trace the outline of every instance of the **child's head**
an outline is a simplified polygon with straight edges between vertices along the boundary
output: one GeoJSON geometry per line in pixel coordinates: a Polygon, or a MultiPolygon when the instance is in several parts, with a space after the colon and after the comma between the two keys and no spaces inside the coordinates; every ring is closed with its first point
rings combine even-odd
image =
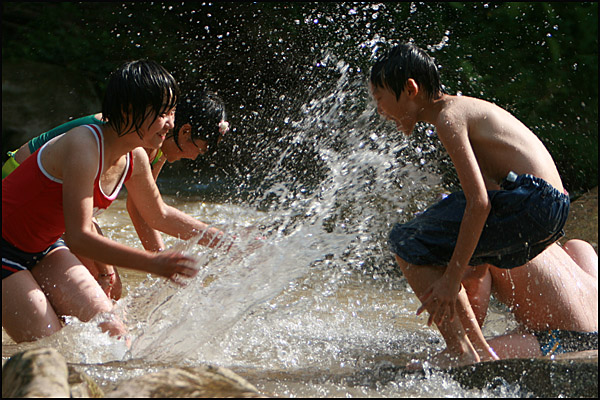
{"type": "Polygon", "coordinates": [[[228,129],[227,119],[224,103],[215,93],[206,91],[202,92],[198,94],[194,91],[190,91],[185,98],[180,101],[176,110],[175,126],[172,132],[173,139],[179,150],[182,150],[180,134],[184,125],[190,128],[190,139],[194,142],[198,140],[206,142],[208,155],[216,151],[217,145],[221,137],[225,134],[228,129]]]}
{"type": "Polygon", "coordinates": [[[387,88],[395,94],[398,100],[408,81],[411,77],[427,95],[429,99],[437,99],[444,91],[440,80],[439,73],[434,61],[425,51],[414,45],[410,44],[403,44],[395,47],[390,50],[373,65],[370,76],[370,82],[373,87],[380,88],[387,88]]]}
{"type": "Polygon", "coordinates": [[[125,63],[110,75],[102,105],[102,114],[109,124],[120,136],[135,131],[140,135],[140,130],[143,124],[148,118],[152,118],[152,122],[160,115],[167,112],[176,106],[180,92],[179,87],[171,74],[156,62],[147,60],[139,60],[125,63]]]}

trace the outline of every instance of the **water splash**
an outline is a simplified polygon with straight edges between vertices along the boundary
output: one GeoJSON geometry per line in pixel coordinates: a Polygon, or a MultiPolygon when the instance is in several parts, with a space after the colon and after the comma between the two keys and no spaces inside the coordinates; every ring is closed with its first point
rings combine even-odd
{"type": "MultiPolygon", "coordinates": [[[[294,328],[284,315],[291,313],[303,327],[309,327],[305,335],[330,331],[329,336],[316,342],[322,343],[319,355],[340,353],[332,350],[347,339],[356,346],[375,346],[373,336],[357,320],[332,322],[344,313],[331,303],[326,309],[333,317],[322,321],[316,314],[320,296],[336,293],[338,286],[352,270],[385,275],[393,269],[393,261],[386,244],[387,231],[394,222],[408,218],[431,200],[440,186],[440,178],[422,166],[423,150],[418,146],[413,146],[379,119],[366,89],[364,79],[345,62],[328,53],[317,63],[336,71],[337,78],[330,92],[306,102],[281,135],[289,145],[281,153],[253,201],[261,210],[249,226],[230,224],[222,226],[225,231],[238,236],[238,250],[228,254],[214,254],[204,249],[196,250],[192,243],[179,243],[180,249],[195,253],[202,268],[198,278],[183,290],[177,290],[169,283],[155,281],[131,297],[131,313],[137,320],[130,357],[160,361],[217,362],[238,357],[233,348],[256,355],[257,344],[253,340],[243,347],[230,332],[243,319],[260,311],[264,318],[274,319],[272,324],[255,326],[258,333],[279,337],[294,328]],[[309,146],[316,151],[316,161],[326,173],[321,181],[313,185],[296,180],[286,164],[296,146],[309,146]],[[279,301],[265,305],[286,290],[297,294],[293,288],[308,276],[328,277],[329,281],[290,308],[282,315],[279,301]],[[257,235],[263,236],[262,246],[254,251],[250,249],[257,235]],[[356,332],[356,338],[347,337],[346,332],[356,332]]],[[[277,366],[305,365],[311,357],[316,360],[318,355],[308,351],[305,345],[296,349],[284,338],[275,341],[263,338],[270,350],[259,346],[277,366]]],[[[400,337],[391,324],[378,327],[379,332],[388,331],[383,342],[389,344],[393,336],[400,337]]],[[[249,212],[240,207],[241,214],[249,212]]],[[[354,313],[360,313],[358,304],[354,313]]]]}

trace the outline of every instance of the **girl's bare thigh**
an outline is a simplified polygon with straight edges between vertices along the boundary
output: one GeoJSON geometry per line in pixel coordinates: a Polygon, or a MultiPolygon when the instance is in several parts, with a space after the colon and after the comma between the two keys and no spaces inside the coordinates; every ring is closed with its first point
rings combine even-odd
{"type": "Polygon", "coordinates": [[[58,315],[73,315],[82,321],[88,321],[99,313],[111,311],[113,307],[112,302],[106,295],[89,271],[77,257],[66,247],[62,247],[51,252],[33,268],[32,273],[41,288],[44,292],[58,315]]]}
{"type": "Polygon", "coordinates": [[[2,326],[10,337],[17,343],[35,340],[52,334],[60,330],[62,325],[52,306],[30,271],[22,270],[2,280],[2,326]]]}

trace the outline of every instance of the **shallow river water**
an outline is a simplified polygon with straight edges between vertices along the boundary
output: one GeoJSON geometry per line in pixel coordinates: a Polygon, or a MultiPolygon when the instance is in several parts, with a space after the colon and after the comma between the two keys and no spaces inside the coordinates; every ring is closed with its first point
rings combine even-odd
{"type": "MultiPolygon", "coordinates": [[[[200,274],[183,289],[161,279],[122,269],[124,295],[117,305],[131,329],[132,347],[128,350],[122,343],[101,333],[93,322],[84,324],[72,319],[60,333],[32,344],[15,345],[3,331],[3,358],[30,347],[51,346],[58,348],[68,362],[84,366],[87,373],[108,389],[125,379],[170,366],[218,365],[228,367],[247,379],[265,394],[284,397],[378,397],[417,396],[488,397],[521,396],[519,388],[506,385],[483,390],[465,389],[445,373],[400,377],[390,382],[381,380],[378,375],[380,369],[392,365],[403,365],[413,358],[422,358],[445,347],[438,332],[426,327],[424,318],[415,316],[418,301],[400,275],[366,273],[343,266],[340,260],[346,237],[325,232],[316,225],[298,225],[293,232],[267,232],[259,249],[249,249],[244,238],[238,238],[239,251],[222,254],[165,236],[167,245],[197,256],[200,274]]],[[[275,215],[240,206],[207,204],[190,199],[167,197],[167,201],[191,215],[231,231],[246,233],[253,243],[253,227],[270,224],[275,215]],[[225,221],[236,221],[232,226],[225,221]]],[[[135,247],[141,247],[125,209],[125,201],[121,198],[99,218],[106,236],[135,247]]],[[[514,323],[505,311],[493,305],[484,330],[487,335],[502,333],[514,323]]]]}

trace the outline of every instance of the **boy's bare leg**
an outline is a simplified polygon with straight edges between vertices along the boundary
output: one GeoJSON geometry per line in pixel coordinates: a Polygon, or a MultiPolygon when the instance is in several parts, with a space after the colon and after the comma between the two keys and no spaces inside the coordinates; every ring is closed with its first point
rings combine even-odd
{"type": "Polygon", "coordinates": [[[539,343],[536,337],[530,333],[524,332],[513,332],[511,333],[492,338],[488,340],[489,344],[493,347],[498,355],[501,359],[520,358],[529,358],[542,356],[539,343]]]}
{"type": "Polygon", "coordinates": [[[62,328],[62,324],[42,290],[29,270],[24,270],[15,273],[2,280],[2,326],[13,340],[18,343],[31,341],[51,335],[62,328]]]}
{"type": "Polygon", "coordinates": [[[588,242],[578,239],[573,239],[566,242],[563,246],[564,251],[571,257],[578,266],[595,279],[598,279],[598,257],[593,247],[588,242]]]}
{"type": "Polygon", "coordinates": [[[585,332],[598,331],[598,280],[594,279],[586,272],[589,268],[579,266],[568,253],[555,243],[549,247],[526,265],[508,270],[490,267],[496,298],[511,308],[512,313],[521,325],[530,330],[564,329],[585,332]]]}
{"type": "MultiPolygon", "coordinates": [[[[33,268],[32,274],[45,294],[57,315],[72,315],[84,322],[91,320],[95,315],[112,311],[113,303],[106,295],[89,271],[73,253],[67,247],[61,247],[51,252],[33,268]]],[[[115,317],[100,324],[101,330],[109,332],[111,336],[126,337],[127,330],[121,321],[115,317]]]]}
{"type": "Polygon", "coordinates": [[[491,292],[492,278],[489,269],[489,265],[485,264],[477,267],[472,267],[470,271],[465,276],[461,282],[465,289],[472,309],[480,327],[482,327],[486,317],[490,300],[491,292]]]}
{"type": "MultiPolygon", "coordinates": [[[[465,365],[481,361],[479,355],[468,336],[466,331],[463,327],[464,322],[473,335],[473,325],[481,332],[477,323],[473,312],[470,307],[466,293],[463,287],[459,294],[457,304],[457,312],[460,317],[450,321],[447,317],[442,324],[438,325],[438,329],[444,338],[447,346],[446,350],[439,354],[430,361],[436,366],[442,368],[446,368],[455,365],[465,365]]],[[[418,266],[410,265],[396,255],[395,257],[404,275],[418,298],[428,288],[431,283],[443,275],[443,268],[430,266],[418,266]]],[[[482,334],[475,336],[477,340],[483,339],[484,345],[478,344],[478,347],[489,347],[482,334]]]]}

